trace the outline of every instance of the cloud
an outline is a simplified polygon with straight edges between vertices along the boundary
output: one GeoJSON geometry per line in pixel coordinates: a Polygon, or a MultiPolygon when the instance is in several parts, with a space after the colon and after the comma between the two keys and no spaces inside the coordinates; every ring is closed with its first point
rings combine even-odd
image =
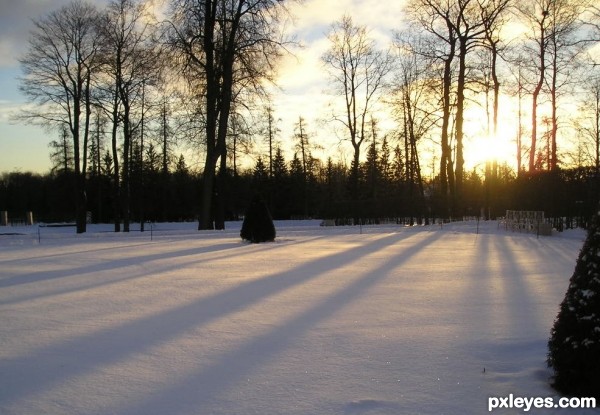
{"type": "Polygon", "coordinates": [[[393,35],[393,30],[398,29],[402,26],[404,16],[402,10],[405,1],[389,2],[382,2],[378,0],[339,0],[335,1],[309,0],[300,4],[296,3],[289,9],[294,17],[294,25],[289,28],[290,34],[302,43],[302,47],[292,48],[293,56],[285,56],[279,68],[278,85],[287,92],[298,90],[304,91],[316,85],[326,86],[327,80],[321,57],[330,46],[327,37],[333,23],[340,20],[344,14],[350,14],[356,24],[366,26],[370,32],[369,36],[376,40],[382,49],[388,47],[391,43],[393,35]]]}
{"type": "Polygon", "coordinates": [[[323,65],[320,58],[329,46],[326,39],[323,38],[299,48],[295,48],[290,55],[286,55],[282,60],[278,69],[278,75],[277,84],[287,92],[301,91],[305,91],[307,87],[317,84],[323,84],[324,80],[324,76],[323,65]]]}
{"type": "MultiPolygon", "coordinates": [[[[71,2],[71,0],[2,0],[2,13],[0,13],[0,67],[12,67],[18,65],[18,58],[26,51],[29,33],[32,28],[32,20],[38,19],[59,8],[71,2]]],[[[103,5],[107,4],[108,0],[96,0],[91,2],[98,5],[103,5]]]]}
{"type": "MultiPolygon", "coordinates": [[[[366,26],[371,36],[383,48],[390,46],[393,36],[393,30],[400,29],[404,19],[402,9],[404,2],[382,2],[378,0],[308,0],[302,3],[291,6],[290,11],[294,17],[294,24],[289,28],[289,33],[302,43],[302,47],[292,48],[293,56],[287,56],[281,61],[278,72],[277,83],[283,92],[274,94],[275,113],[280,120],[281,138],[290,140],[294,133],[294,127],[300,116],[304,118],[309,131],[312,131],[313,139],[323,145],[325,153],[350,152],[351,148],[345,140],[339,141],[345,134],[339,123],[331,122],[333,112],[340,113],[340,96],[331,95],[331,82],[321,58],[330,46],[327,34],[331,29],[332,24],[340,20],[344,14],[350,14],[356,24],[366,26]]],[[[384,129],[390,128],[389,123],[382,122],[380,126],[384,129]]]]}

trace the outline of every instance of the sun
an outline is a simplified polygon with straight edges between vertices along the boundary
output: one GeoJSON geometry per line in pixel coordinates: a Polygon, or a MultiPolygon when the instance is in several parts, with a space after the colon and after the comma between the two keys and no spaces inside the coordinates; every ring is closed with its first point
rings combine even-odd
{"type": "Polygon", "coordinates": [[[483,136],[472,139],[468,146],[471,148],[465,148],[465,160],[474,167],[478,165],[488,163],[486,162],[508,163],[513,162],[515,150],[514,148],[515,144],[508,141],[502,135],[494,136],[483,135],[483,136]]]}
{"type": "Polygon", "coordinates": [[[472,169],[484,169],[487,162],[496,162],[499,164],[508,164],[510,167],[516,163],[516,146],[515,142],[516,130],[509,121],[505,123],[499,122],[496,135],[486,133],[487,128],[481,125],[469,125],[470,129],[465,129],[465,133],[466,137],[464,147],[464,151],[465,167],[472,169]]]}

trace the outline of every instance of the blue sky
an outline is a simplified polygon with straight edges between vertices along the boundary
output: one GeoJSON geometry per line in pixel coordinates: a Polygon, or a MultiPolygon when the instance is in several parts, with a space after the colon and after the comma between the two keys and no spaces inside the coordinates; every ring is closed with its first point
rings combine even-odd
{"type": "MultiPolygon", "coordinates": [[[[325,35],[334,21],[339,19],[346,12],[352,15],[355,21],[368,26],[373,37],[383,42],[390,42],[392,30],[400,25],[402,2],[385,3],[378,0],[309,0],[291,7],[295,20],[290,30],[305,47],[294,50],[295,55],[284,58],[280,67],[278,83],[282,90],[275,93],[273,105],[279,120],[280,140],[284,143],[283,147],[289,151],[293,144],[284,145],[293,134],[293,126],[301,115],[306,120],[309,131],[314,134],[324,147],[322,158],[328,155],[343,159],[350,150],[348,143],[341,143],[331,126],[324,126],[322,119],[333,99],[324,92],[327,88],[327,80],[319,59],[328,46],[325,35]]],[[[18,90],[18,77],[20,73],[18,58],[26,49],[28,33],[31,28],[31,19],[36,19],[69,2],[69,0],[0,0],[0,172],[21,171],[47,172],[51,168],[48,143],[57,138],[57,133],[36,126],[20,124],[10,120],[10,114],[14,114],[27,101],[18,90]]],[[[93,0],[97,4],[105,4],[108,0],[93,0]]],[[[261,152],[261,143],[256,143],[256,151],[261,152]]],[[[201,162],[192,160],[188,164],[197,164],[201,162]]]]}
{"type": "MultiPolygon", "coordinates": [[[[46,130],[41,127],[14,122],[10,119],[26,101],[25,97],[18,91],[18,78],[21,73],[18,61],[19,56],[26,50],[29,30],[32,26],[32,20],[44,15],[68,3],[70,0],[0,0],[0,173],[10,171],[30,171],[42,173],[50,169],[49,151],[48,143],[56,138],[56,133],[46,130]]],[[[106,0],[94,0],[99,4],[106,3],[106,0]]]]}

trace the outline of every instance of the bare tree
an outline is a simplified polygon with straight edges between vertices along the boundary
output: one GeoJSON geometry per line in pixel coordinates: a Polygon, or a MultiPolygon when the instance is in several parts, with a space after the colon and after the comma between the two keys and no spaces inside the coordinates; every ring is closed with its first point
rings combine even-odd
{"type": "Polygon", "coordinates": [[[526,126],[524,120],[525,117],[524,102],[527,95],[527,70],[526,66],[530,64],[530,59],[522,54],[522,50],[517,47],[507,47],[507,63],[506,67],[508,74],[505,80],[506,90],[509,96],[516,98],[517,102],[517,130],[515,138],[516,161],[517,175],[521,175],[527,170],[525,164],[527,160],[523,158],[528,156],[528,150],[525,144],[527,132],[526,126]]]}
{"type": "Polygon", "coordinates": [[[219,186],[222,181],[217,174],[217,163],[220,159],[220,173],[224,174],[227,157],[227,138],[229,134],[229,121],[234,99],[241,89],[260,91],[263,87],[262,80],[271,78],[276,59],[284,42],[279,32],[280,28],[279,21],[284,10],[284,2],[276,0],[172,0],[173,11],[171,20],[172,44],[179,53],[184,71],[188,78],[194,80],[195,92],[202,97],[203,111],[205,115],[204,136],[206,154],[203,175],[202,201],[198,229],[213,229],[213,219],[217,229],[224,229],[224,206],[219,186]],[[213,210],[213,195],[217,195],[217,199],[213,210]]]}
{"type": "Polygon", "coordinates": [[[387,76],[391,69],[391,58],[389,53],[378,49],[374,41],[369,35],[366,27],[354,24],[350,16],[346,15],[339,21],[334,23],[328,36],[330,43],[330,49],[321,57],[339,94],[344,98],[344,114],[334,114],[334,119],[342,123],[347,130],[354,151],[351,178],[352,197],[356,199],[358,195],[358,181],[361,147],[367,138],[369,129],[368,118],[372,113],[387,76]]]}
{"type": "MultiPolygon", "coordinates": [[[[484,26],[484,40],[483,45],[489,56],[489,60],[488,65],[490,77],[492,93],[492,121],[491,134],[494,139],[497,139],[498,123],[499,98],[500,94],[500,81],[498,73],[500,54],[504,49],[503,40],[500,33],[504,26],[508,17],[506,12],[511,4],[511,0],[492,0],[483,5],[481,9],[484,26]]],[[[486,95],[489,88],[486,84],[486,95]]]]}
{"type": "Polygon", "coordinates": [[[415,30],[424,30],[424,34],[429,35],[428,41],[422,43],[417,53],[422,54],[437,63],[441,64],[441,80],[442,84],[440,101],[442,110],[441,130],[440,185],[440,191],[442,198],[442,214],[445,218],[450,211],[450,205],[448,197],[453,201],[455,200],[455,180],[452,153],[450,142],[450,136],[451,114],[453,102],[453,66],[457,53],[457,45],[458,39],[455,26],[460,22],[460,13],[456,12],[456,4],[439,0],[415,0],[409,4],[409,14],[414,22],[415,30]]]}
{"type": "Polygon", "coordinates": [[[584,84],[585,104],[581,105],[579,109],[579,115],[575,120],[574,124],[579,138],[582,142],[582,146],[587,149],[591,150],[586,152],[590,155],[591,163],[594,167],[597,176],[600,177],[600,74],[596,73],[584,80],[584,84]]]}
{"type": "Polygon", "coordinates": [[[128,233],[130,224],[130,161],[134,131],[137,127],[133,112],[136,106],[143,105],[145,98],[145,88],[158,73],[159,54],[153,41],[153,29],[150,24],[151,20],[145,4],[136,0],[114,0],[109,5],[101,20],[101,37],[103,48],[103,67],[108,79],[106,89],[111,102],[110,111],[113,125],[112,134],[112,146],[115,163],[119,160],[117,137],[118,124],[122,129],[123,144],[122,149],[122,169],[114,168],[115,195],[121,203],[121,213],[115,217],[115,231],[120,231],[119,217],[123,217],[123,230],[128,233]]]}
{"type": "Polygon", "coordinates": [[[273,109],[270,105],[265,109],[267,120],[267,124],[266,128],[269,155],[269,178],[273,178],[273,155],[274,143],[275,137],[279,131],[276,125],[277,121],[273,115],[273,109]]]}
{"type": "Polygon", "coordinates": [[[399,125],[400,135],[404,140],[405,176],[408,186],[409,199],[415,201],[412,207],[417,208],[422,207],[425,196],[418,149],[418,144],[424,137],[431,136],[439,119],[439,101],[437,92],[439,84],[432,69],[433,62],[429,59],[416,51],[424,49],[420,43],[424,41],[422,37],[408,33],[397,33],[395,42],[398,50],[397,69],[395,77],[392,83],[392,99],[391,103],[394,115],[399,125]]]}
{"type": "Polygon", "coordinates": [[[65,125],[63,126],[60,132],[59,140],[54,140],[50,142],[49,146],[51,150],[50,157],[54,165],[51,172],[65,173],[72,171],[73,163],[73,150],[69,132],[65,125]]]}
{"type": "Polygon", "coordinates": [[[547,72],[548,37],[550,18],[549,20],[551,6],[554,0],[531,0],[533,1],[521,2],[517,5],[517,8],[524,19],[525,23],[531,27],[532,33],[529,37],[529,43],[532,45],[525,45],[525,51],[533,56],[535,62],[535,66],[531,68],[533,73],[537,78],[532,95],[531,126],[531,142],[529,156],[529,172],[535,171],[536,161],[536,154],[538,134],[538,108],[540,95],[546,79],[547,72]]]}
{"type": "MultiPolygon", "coordinates": [[[[481,10],[484,27],[484,38],[483,42],[484,50],[488,57],[487,62],[484,63],[484,72],[489,72],[489,76],[484,76],[485,79],[484,84],[486,99],[486,111],[488,114],[488,137],[494,140],[498,140],[497,134],[498,130],[498,119],[500,88],[500,79],[498,73],[500,55],[505,48],[500,32],[505,24],[511,0],[492,0],[487,3],[482,4],[481,10]],[[490,88],[492,91],[492,108],[491,127],[490,129],[489,110],[489,94],[490,88]]],[[[492,213],[492,193],[495,193],[495,187],[498,174],[498,165],[497,160],[490,161],[486,161],[485,178],[485,191],[486,217],[494,216],[492,213]]]]}
{"type": "Polygon", "coordinates": [[[537,146],[540,125],[547,125],[547,131],[549,143],[547,156],[549,169],[556,169],[558,164],[557,149],[557,133],[559,125],[559,98],[573,81],[573,74],[578,63],[578,58],[584,46],[589,40],[582,37],[582,28],[589,22],[584,22],[582,17],[588,8],[590,2],[586,0],[533,0],[518,3],[517,8],[524,23],[531,27],[531,31],[523,45],[524,52],[534,57],[534,64],[528,67],[530,78],[535,78],[532,96],[531,123],[531,142],[529,158],[529,171],[536,171],[537,146]],[[548,99],[550,107],[550,116],[539,121],[538,109],[544,96],[548,99]]]}
{"type": "Polygon", "coordinates": [[[548,48],[549,60],[549,73],[548,86],[551,104],[551,128],[550,133],[549,170],[557,169],[558,160],[557,153],[557,133],[559,125],[558,116],[559,98],[563,89],[573,83],[573,74],[578,64],[578,58],[583,50],[584,43],[580,43],[580,30],[584,24],[581,18],[586,8],[586,1],[554,0],[550,8],[548,48]]]}
{"type": "Polygon", "coordinates": [[[486,22],[489,21],[493,22],[498,14],[497,10],[486,10],[486,15],[484,20],[480,2],[469,0],[459,0],[456,15],[456,20],[447,20],[447,25],[453,25],[456,35],[458,43],[458,70],[456,88],[456,109],[455,124],[456,158],[455,175],[456,187],[455,191],[457,199],[460,200],[462,196],[462,186],[464,175],[464,115],[466,102],[465,93],[467,86],[467,59],[470,52],[475,48],[479,46],[484,37],[487,32],[486,22]]]}
{"type": "Polygon", "coordinates": [[[61,129],[64,125],[69,131],[73,145],[73,160],[75,176],[76,220],[76,232],[81,233],[86,232],[86,179],[88,142],[91,113],[91,99],[92,79],[97,69],[98,38],[96,33],[98,12],[91,4],[76,0],[71,3],[34,22],[27,52],[20,60],[22,70],[24,74],[20,81],[20,89],[31,102],[37,104],[31,111],[22,114],[22,118],[61,129]]]}
{"type": "Polygon", "coordinates": [[[498,41],[495,34],[499,18],[507,7],[508,0],[494,0],[486,1],[460,0],[452,2],[443,0],[415,0],[411,5],[411,11],[416,20],[442,47],[431,46],[429,54],[432,58],[443,61],[443,90],[442,149],[441,171],[446,173],[442,173],[442,189],[447,178],[452,201],[453,210],[459,214],[464,172],[464,121],[468,83],[473,80],[468,78],[469,58],[472,51],[481,47],[485,40],[492,40],[491,47],[495,47],[498,41]],[[452,164],[449,135],[451,108],[455,104],[454,124],[455,156],[455,169],[453,174],[449,168],[452,164]],[[453,70],[456,74],[456,82],[453,78],[453,70]]]}
{"type": "MultiPolygon", "coordinates": [[[[589,41],[592,45],[596,45],[600,40],[600,6],[591,4],[587,10],[587,14],[583,14],[586,18],[583,23],[586,28],[590,30],[589,37],[589,41]]],[[[590,57],[592,58],[590,59],[594,66],[600,65],[600,63],[597,58],[590,57]]]]}

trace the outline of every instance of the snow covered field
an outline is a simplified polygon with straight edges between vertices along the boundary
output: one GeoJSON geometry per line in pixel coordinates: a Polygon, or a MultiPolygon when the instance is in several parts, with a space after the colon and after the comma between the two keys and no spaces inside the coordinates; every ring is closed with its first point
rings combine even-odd
{"type": "MultiPolygon", "coordinates": [[[[506,232],[494,222],[481,223],[480,234],[475,234],[475,223],[410,228],[393,226],[319,228],[318,222],[277,224],[278,237],[275,243],[251,245],[239,240],[239,223],[222,232],[196,232],[194,224],[158,224],[151,233],[110,234],[110,226],[91,226],[87,234],[75,235],[73,228],[20,228],[0,227],[0,274],[0,415],[117,415],[434,414],[488,414],[488,397],[524,396],[554,397],[545,363],[547,339],[585,235],[579,230],[547,237],[506,232]]],[[[534,410],[530,413],[599,414],[600,410],[534,410]]],[[[499,409],[493,413],[524,413],[521,409],[499,409]]]]}

